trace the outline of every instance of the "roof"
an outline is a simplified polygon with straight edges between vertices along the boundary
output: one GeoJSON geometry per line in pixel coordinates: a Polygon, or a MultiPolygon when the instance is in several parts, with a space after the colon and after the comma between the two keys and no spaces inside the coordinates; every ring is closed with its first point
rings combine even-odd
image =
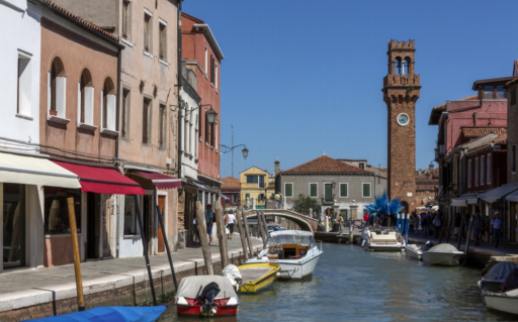
{"type": "Polygon", "coordinates": [[[110,33],[106,31],[101,27],[94,23],[79,16],[60,6],[54,2],[50,0],[33,0],[43,5],[48,8],[55,13],[68,20],[78,26],[83,28],[120,47],[119,41],[117,37],[110,33]]]}
{"type": "Polygon", "coordinates": [[[472,86],[473,90],[478,90],[481,86],[486,85],[493,85],[491,86],[498,85],[504,85],[513,79],[513,76],[508,76],[506,77],[502,77],[487,79],[478,80],[474,82],[472,86]]]}
{"type": "Polygon", "coordinates": [[[440,117],[442,114],[442,113],[446,111],[446,104],[443,104],[433,107],[429,118],[429,125],[437,125],[439,122],[440,117]]]}
{"type": "Polygon", "coordinates": [[[189,14],[182,12],[182,16],[195,22],[193,25],[193,31],[200,32],[204,34],[215,53],[219,61],[223,60],[224,56],[220,46],[209,25],[202,20],[189,14]]]}
{"type": "Polygon", "coordinates": [[[461,130],[463,137],[468,139],[473,138],[481,137],[490,133],[501,134],[507,133],[507,128],[503,127],[475,127],[471,126],[469,127],[462,127],[461,130]]]}
{"type": "Polygon", "coordinates": [[[234,177],[224,177],[222,180],[222,188],[221,186],[222,191],[235,190],[239,190],[241,189],[241,185],[240,180],[234,177]]]}
{"type": "Polygon", "coordinates": [[[281,171],[281,175],[361,175],[372,176],[373,173],[361,169],[338,160],[332,158],[327,156],[321,156],[317,158],[282,172],[281,171]]]}

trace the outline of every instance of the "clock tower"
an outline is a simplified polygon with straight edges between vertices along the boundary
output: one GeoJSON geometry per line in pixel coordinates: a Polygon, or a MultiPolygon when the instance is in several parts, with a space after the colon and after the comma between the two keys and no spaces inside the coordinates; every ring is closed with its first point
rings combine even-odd
{"type": "Polygon", "coordinates": [[[388,45],[388,74],[384,77],[383,88],[384,100],[387,104],[388,136],[388,195],[391,199],[398,198],[409,207],[408,211],[414,210],[416,189],[415,174],[416,164],[415,121],[415,106],[420,94],[420,77],[414,72],[415,54],[415,44],[413,40],[405,41],[399,41],[391,40],[388,45]]]}

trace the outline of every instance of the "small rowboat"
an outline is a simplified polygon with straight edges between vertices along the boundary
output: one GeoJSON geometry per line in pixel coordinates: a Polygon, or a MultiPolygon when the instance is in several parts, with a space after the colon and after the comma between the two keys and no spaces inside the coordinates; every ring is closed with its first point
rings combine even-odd
{"type": "Polygon", "coordinates": [[[98,307],[84,311],[70,313],[52,317],[30,320],[33,322],[67,322],[65,321],[87,322],[152,322],[157,320],[163,313],[166,309],[166,306],[162,305],[161,306],[141,307],[122,306],[110,307],[98,307]]]}
{"type": "Polygon", "coordinates": [[[242,279],[241,284],[239,288],[239,292],[244,293],[256,293],[265,289],[272,285],[276,278],[277,274],[280,270],[280,266],[278,264],[266,263],[249,263],[238,266],[242,279]]]}

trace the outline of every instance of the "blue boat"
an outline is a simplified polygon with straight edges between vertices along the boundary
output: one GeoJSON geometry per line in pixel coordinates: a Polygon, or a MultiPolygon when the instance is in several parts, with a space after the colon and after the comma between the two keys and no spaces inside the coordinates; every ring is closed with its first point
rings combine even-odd
{"type": "Polygon", "coordinates": [[[139,307],[125,306],[98,307],[83,311],[71,313],[53,317],[29,320],[32,322],[36,321],[47,322],[74,322],[72,321],[81,322],[154,322],[163,314],[166,309],[165,304],[160,306],[139,307]]]}

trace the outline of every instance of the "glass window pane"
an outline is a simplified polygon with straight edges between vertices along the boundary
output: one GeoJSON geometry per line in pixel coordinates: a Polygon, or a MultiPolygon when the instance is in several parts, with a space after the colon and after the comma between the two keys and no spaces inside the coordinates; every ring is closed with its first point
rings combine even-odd
{"type": "Polygon", "coordinates": [[[3,201],[3,250],[4,268],[17,267],[25,265],[25,233],[26,221],[25,204],[25,186],[17,184],[4,184],[3,187],[4,192],[3,201]]]}

